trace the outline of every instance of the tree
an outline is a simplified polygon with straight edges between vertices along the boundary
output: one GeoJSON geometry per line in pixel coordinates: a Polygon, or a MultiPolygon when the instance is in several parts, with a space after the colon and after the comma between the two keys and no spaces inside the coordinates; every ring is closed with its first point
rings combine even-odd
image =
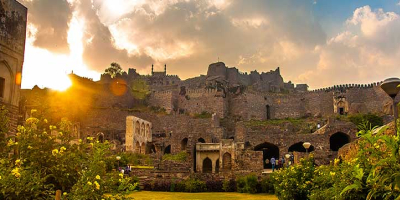
{"type": "Polygon", "coordinates": [[[136,99],[143,100],[147,97],[150,93],[149,87],[145,80],[139,79],[135,79],[131,84],[131,90],[132,94],[136,99]]]}
{"type": "Polygon", "coordinates": [[[119,64],[115,62],[113,62],[109,68],[105,69],[105,74],[109,74],[113,79],[117,74],[123,74],[123,72],[124,72],[119,64]]]}

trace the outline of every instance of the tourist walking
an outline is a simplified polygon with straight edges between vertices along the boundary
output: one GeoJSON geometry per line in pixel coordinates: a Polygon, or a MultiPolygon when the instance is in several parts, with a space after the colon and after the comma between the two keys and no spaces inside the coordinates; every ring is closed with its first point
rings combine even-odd
{"type": "Polygon", "coordinates": [[[274,157],[272,157],[270,161],[272,166],[272,172],[274,172],[275,168],[276,161],[274,157]]]}

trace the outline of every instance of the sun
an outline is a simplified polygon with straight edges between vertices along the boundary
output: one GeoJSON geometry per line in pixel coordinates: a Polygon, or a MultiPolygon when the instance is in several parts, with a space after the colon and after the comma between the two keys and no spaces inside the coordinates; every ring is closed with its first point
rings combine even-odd
{"type": "Polygon", "coordinates": [[[64,91],[68,89],[68,88],[72,86],[72,82],[71,81],[68,77],[69,76],[66,76],[63,78],[60,77],[59,81],[55,82],[53,82],[52,86],[52,90],[53,89],[60,91],[64,91]]]}

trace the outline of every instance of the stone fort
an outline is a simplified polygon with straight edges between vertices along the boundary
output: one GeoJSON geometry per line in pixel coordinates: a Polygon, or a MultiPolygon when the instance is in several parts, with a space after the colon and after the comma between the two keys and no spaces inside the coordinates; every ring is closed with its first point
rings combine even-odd
{"type": "MultiPolygon", "coordinates": [[[[65,105],[65,110],[78,109],[70,117],[73,121],[78,137],[94,136],[102,140],[106,139],[115,143],[116,150],[147,154],[154,160],[154,165],[160,173],[166,171],[170,174],[174,172],[193,174],[231,174],[255,172],[261,172],[271,167],[270,163],[264,161],[273,157],[279,158],[292,151],[296,160],[306,155],[306,149],[301,145],[305,142],[311,142],[309,151],[314,153],[316,164],[325,164],[336,157],[339,149],[356,138],[357,126],[349,121],[341,120],[341,116],[372,113],[383,117],[386,122],[390,121],[393,110],[391,98],[379,87],[381,83],[361,84],[345,84],[310,91],[306,84],[295,84],[290,81],[285,82],[280,73],[280,68],[262,73],[255,71],[244,73],[235,68],[227,67],[222,61],[208,65],[208,74],[184,80],[175,75],[168,75],[166,64],[163,72],[155,72],[152,67],[151,75],[140,75],[133,69],[129,69],[127,73],[118,74],[113,78],[108,74],[103,74],[97,82],[70,73],[73,86],[67,92],[80,94],[84,92],[84,101],[91,105],[83,110],[65,105]],[[145,100],[138,100],[132,92],[134,83],[138,80],[145,82],[148,86],[149,93],[145,100]],[[170,163],[161,159],[164,154],[175,154],[185,152],[188,156],[186,161],[181,163],[170,163]]],[[[57,98],[57,92],[36,87],[31,90],[22,90],[24,102],[22,105],[24,112],[39,106],[44,97],[51,99],[57,98]]]]}

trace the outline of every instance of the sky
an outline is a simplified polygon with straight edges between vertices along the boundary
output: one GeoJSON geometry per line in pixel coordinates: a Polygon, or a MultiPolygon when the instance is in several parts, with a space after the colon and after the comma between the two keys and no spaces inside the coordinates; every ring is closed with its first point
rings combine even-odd
{"type": "Polygon", "coordinates": [[[62,90],[71,85],[66,75],[72,72],[81,76],[99,80],[101,74],[113,62],[119,63],[125,71],[133,67],[141,74],[149,74],[153,63],[157,72],[163,70],[163,66],[167,63],[167,73],[177,75],[182,79],[186,79],[207,73],[208,65],[220,60],[230,67],[235,67],[244,72],[254,71],[267,72],[279,67],[285,82],[306,83],[313,89],[321,88],[341,84],[364,84],[381,81],[390,77],[400,77],[400,0],[290,0],[122,0],[18,0],[28,8],[28,24],[22,82],[22,88],[31,88],[35,85],[62,90]]]}

